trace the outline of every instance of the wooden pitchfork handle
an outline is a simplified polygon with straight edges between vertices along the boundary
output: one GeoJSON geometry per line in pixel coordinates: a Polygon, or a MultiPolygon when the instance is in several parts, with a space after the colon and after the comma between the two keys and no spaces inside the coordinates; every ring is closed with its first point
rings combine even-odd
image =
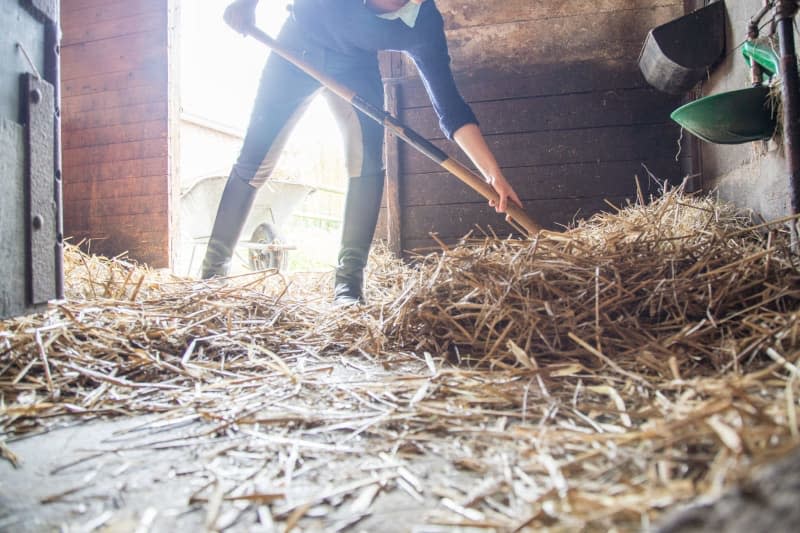
{"type": "MultiPolygon", "coordinates": [[[[276,53],[318,81],[328,89],[380,124],[385,128],[454,175],[486,199],[495,203],[499,202],[499,196],[492,186],[475,173],[440,149],[416,132],[403,124],[390,114],[366,101],[360,96],[334,79],[312,67],[297,57],[290,51],[268,35],[256,27],[252,27],[247,30],[247,34],[264,44],[276,53]]],[[[542,228],[519,207],[509,201],[506,212],[509,218],[524,229],[532,239],[542,228]]]]}

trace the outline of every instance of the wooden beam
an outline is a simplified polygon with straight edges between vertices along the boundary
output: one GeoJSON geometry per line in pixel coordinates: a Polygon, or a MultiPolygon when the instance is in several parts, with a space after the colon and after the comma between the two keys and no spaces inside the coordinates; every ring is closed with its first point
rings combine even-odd
{"type": "MultiPolygon", "coordinates": [[[[478,228],[488,233],[495,232],[498,237],[504,238],[511,234],[519,234],[516,230],[507,224],[503,216],[497,213],[484,202],[444,206],[440,205],[409,207],[405,210],[404,249],[411,250],[436,244],[429,234],[435,234],[445,242],[452,243],[475,229],[475,235],[482,235],[478,228]]],[[[617,197],[571,198],[528,201],[525,205],[526,210],[547,229],[558,231],[580,219],[585,219],[598,212],[613,210],[607,202],[617,206],[624,206],[629,197],[617,197]]]]}
{"type": "MultiPolygon", "coordinates": [[[[542,131],[606,127],[668,122],[671,111],[680,105],[680,101],[648,88],[595,91],[586,93],[528,98],[517,98],[475,103],[470,104],[477,117],[484,135],[523,133],[542,131]]],[[[414,125],[414,130],[431,141],[445,138],[439,127],[438,117],[430,106],[403,110],[405,121],[414,125]]]]}
{"type": "MultiPolygon", "coordinates": [[[[673,183],[680,183],[681,172],[673,157],[665,156],[659,159],[620,161],[596,161],[585,163],[574,163],[566,162],[547,165],[536,165],[504,168],[504,174],[524,203],[535,200],[596,197],[627,196],[633,199],[636,192],[636,176],[645,194],[656,193],[658,185],[649,178],[648,171],[660,180],[667,180],[673,183]]],[[[421,206],[461,204],[480,201],[471,189],[448,174],[440,173],[406,174],[402,177],[404,186],[404,213],[408,217],[408,208],[421,206]]]]}
{"type": "MultiPolygon", "coordinates": [[[[680,133],[677,125],[664,122],[654,124],[543,131],[492,135],[487,136],[486,141],[504,168],[538,165],[554,165],[566,163],[585,163],[599,161],[642,161],[675,153],[677,146],[675,142],[680,133]]],[[[407,174],[416,174],[441,172],[440,168],[424,156],[401,145],[400,156],[403,171],[407,174]]],[[[451,157],[464,159],[454,144],[443,140],[434,140],[436,145],[451,157]]]]}
{"type": "MultiPolygon", "coordinates": [[[[387,210],[387,237],[389,249],[395,256],[400,257],[402,253],[402,210],[400,186],[400,170],[399,139],[387,129],[385,135],[385,166],[386,170],[385,195],[387,210]]],[[[389,81],[384,84],[385,98],[385,108],[390,114],[397,116],[399,107],[398,103],[399,97],[399,84],[389,81]]]]}

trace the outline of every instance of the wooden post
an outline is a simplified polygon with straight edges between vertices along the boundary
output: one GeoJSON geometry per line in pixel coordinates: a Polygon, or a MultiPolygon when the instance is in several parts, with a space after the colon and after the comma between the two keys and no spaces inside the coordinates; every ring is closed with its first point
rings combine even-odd
{"type": "MultiPolygon", "coordinates": [[[[386,171],[385,194],[387,209],[387,236],[389,249],[397,258],[402,256],[402,211],[400,187],[400,173],[399,138],[387,129],[385,135],[385,165],[386,171]]],[[[396,117],[399,107],[398,101],[400,88],[398,83],[390,80],[384,83],[385,93],[385,110],[396,117]]]]}

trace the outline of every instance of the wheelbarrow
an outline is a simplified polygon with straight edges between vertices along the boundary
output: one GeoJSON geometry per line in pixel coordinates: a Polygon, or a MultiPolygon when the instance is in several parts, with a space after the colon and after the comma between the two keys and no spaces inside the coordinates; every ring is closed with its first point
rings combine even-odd
{"type": "MultiPolygon", "coordinates": [[[[243,227],[240,239],[234,252],[241,260],[242,264],[252,270],[275,269],[286,269],[288,262],[288,252],[297,248],[286,243],[282,237],[280,228],[287,222],[295,208],[316,189],[308,185],[285,181],[268,181],[257,193],[252,207],[243,227]],[[247,258],[242,258],[242,250],[247,258]]],[[[227,180],[227,176],[211,176],[195,181],[182,192],[180,204],[183,241],[192,248],[188,266],[189,274],[193,274],[194,262],[197,248],[207,246],[220,200],[227,180]]]]}

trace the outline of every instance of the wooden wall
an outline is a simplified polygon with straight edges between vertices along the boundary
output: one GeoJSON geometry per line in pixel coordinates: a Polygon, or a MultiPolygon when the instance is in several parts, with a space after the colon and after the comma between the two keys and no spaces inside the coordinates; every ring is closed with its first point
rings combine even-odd
{"type": "Polygon", "coordinates": [[[169,89],[170,82],[169,45],[169,0],[62,0],[62,90],[64,231],[74,241],[91,237],[93,251],[112,256],[127,251],[131,257],[155,266],[169,266],[171,174],[169,89]]]}
{"type": "MultiPolygon", "coordinates": [[[[675,160],[679,130],[667,117],[678,102],[648,88],[638,71],[637,57],[648,29],[683,14],[682,0],[563,0],[486,2],[482,0],[437,0],[445,17],[454,70],[463,94],[472,105],[504,171],[520,193],[530,214],[547,227],[555,227],[635,197],[635,176],[646,177],[646,168],[661,179],[680,180],[680,168],[675,160]]],[[[172,223],[179,209],[169,209],[176,194],[172,170],[177,160],[172,126],[176,115],[171,61],[173,4],[177,0],[63,0],[63,118],[65,231],[75,239],[94,237],[93,249],[112,256],[127,250],[133,257],[159,267],[170,264],[170,235],[177,235],[172,223]]],[[[402,144],[386,159],[397,187],[400,206],[399,243],[405,250],[431,244],[430,231],[451,242],[478,225],[505,233],[511,230],[477,195],[402,144]]],[[[435,116],[412,66],[397,58],[389,62],[390,90],[400,118],[464,162],[465,158],[439,132],[435,116]]],[[[377,235],[387,236],[386,216],[377,235]]]]}
{"type": "MultiPolygon", "coordinates": [[[[487,3],[482,0],[437,0],[437,4],[444,15],[454,70],[461,91],[476,113],[482,129],[506,174],[524,201],[528,213],[548,228],[557,228],[574,220],[635,198],[635,176],[648,186],[648,171],[662,179],[680,181],[680,167],[675,158],[680,131],[667,116],[680,102],[650,88],[639,74],[637,58],[648,29],[683,14],[683,2],[670,0],[541,1],[517,0],[487,3]]],[[[387,165],[399,184],[401,242],[403,250],[433,245],[428,233],[435,232],[445,241],[454,241],[476,225],[491,226],[502,235],[512,229],[475,193],[401,142],[395,154],[388,142],[387,165]]],[[[383,66],[396,79],[386,87],[395,102],[401,120],[465,163],[469,161],[439,131],[437,119],[412,65],[395,57],[383,66]]],[[[388,220],[384,215],[378,235],[386,238],[388,220]]]]}

